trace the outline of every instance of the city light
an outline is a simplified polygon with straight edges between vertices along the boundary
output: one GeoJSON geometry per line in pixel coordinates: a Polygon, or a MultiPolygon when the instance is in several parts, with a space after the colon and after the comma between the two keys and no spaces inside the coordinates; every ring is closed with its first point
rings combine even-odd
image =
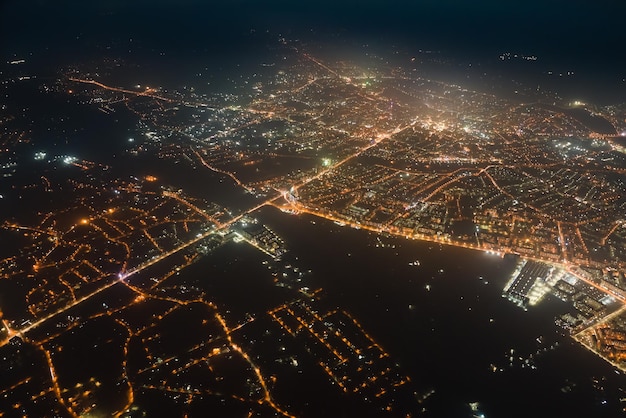
{"type": "MultiPolygon", "coordinates": [[[[565,308],[547,319],[550,330],[556,323],[560,342],[566,334],[620,371],[626,371],[626,223],[624,219],[624,152],[618,136],[626,137],[626,108],[560,98],[542,86],[511,85],[507,94],[428,78],[422,65],[429,57],[393,53],[393,61],[368,53],[362,61],[314,54],[299,42],[283,39],[271,48],[272,60],[235,76],[225,71],[218,91],[211,91],[208,65],[180,84],[147,87],[161,78],[139,73],[115,58],[63,67],[54,80],[45,79],[38,94],[67,106],[43,121],[57,128],[41,133],[28,122],[16,124],[28,110],[0,115],[3,157],[0,167],[8,185],[1,195],[7,215],[0,223],[6,238],[0,272],[7,293],[0,317],[0,346],[7,354],[6,365],[26,374],[0,390],[14,415],[38,405],[52,405],[49,416],[140,415],[151,396],[187,411],[214,400],[247,416],[294,416],[302,410],[284,395],[290,383],[311,370],[339,396],[385,414],[399,412],[398,394],[406,392],[417,416],[429,395],[419,394],[407,369],[392,354],[403,344],[365,331],[367,323],[383,335],[419,319],[428,324],[419,344],[445,344],[435,313],[440,306],[463,327],[478,317],[485,328],[507,323],[493,313],[480,318],[484,295],[451,284],[450,275],[464,276],[473,291],[500,286],[494,294],[519,318],[529,318],[538,304],[558,298],[565,308]],[[369,322],[338,305],[349,292],[350,275],[357,276],[360,311],[374,315],[369,322]],[[330,253],[313,267],[306,264],[318,254],[309,243],[314,239],[330,253]],[[354,272],[356,264],[383,264],[385,274],[354,272]],[[378,301],[386,288],[403,290],[397,301],[378,301]],[[338,237],[353,237],[356,248],[340,248],[338,237]],[[589,126],[588,118],[610,125],[607,133],[589,126]],[[109,380],[97,364],[104,359],[110,362],[109,380]],[[466,255],[477,263],[476,271],[461,264],[466,255]],[[107,142],[82,147],[97,139],[101,128],[107,142]],[[452,295],[457,305],[440,303],[442,295],[452,295]],[[337,284],[347,289],[324,300],[337,284]],[[508,269],[512,275],[499,281],[496,273],[508,269]],[[316,283],[334,283],[322,291],[316,283]],[[389,352],[378,341],[389,341],[389,352]],[[77,152],[89,160],[65,154],[77,152]]],[[[499,65],[537,66],[538,56],[506,51],[491,58],[499,65]]],[[[506,349],[505,364],[537,369],[533,356],[506,349]]],[[[484,418],[481,403],[462,404],[477,418],[484,418]]],[[[575,71],[555,67],[553,79],[574,77],[575,71]]],[[[506,368],[495,361],[483,369],[496,373],[506,368]]],[[[10,88],[29,77],[11,74],[10,88]]],[[[544,334],[529,341],[544,350],[544,334]]],[[[473,340],[454,345],[465,350],[473,340]]]]}

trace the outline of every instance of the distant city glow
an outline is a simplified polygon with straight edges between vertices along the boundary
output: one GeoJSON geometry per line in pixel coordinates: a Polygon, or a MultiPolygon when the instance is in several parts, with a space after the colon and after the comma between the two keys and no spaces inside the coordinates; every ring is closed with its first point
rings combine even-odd
{"type": "MultiPolygon", "coordinates": [[[[316,387],[297,389],[307,405],[319,405],[319,399],[345,400],[344,412],[354,405],[391,416],[419,416],[428,409],[430,395],[445,396],[447,389],[430,386],[421,363],[465,382],[479,349],[481,374],[502,373],[494,380],[470,375],[479,384],[511,382],[518,373],[504,370],[545,367],[539,358],[565,341],[587,347],[576,355],[601,357],[612,365],[568,382],[572,364],[552,368],[558,388],[526,387],[532,395],[570,392],[569,386],[591,387],[605,399],[609,382],[596,377],[610,370],[626,373],[626,233],[624,215],[626,159],[620,136],[626,137],[626,106],[596,104],[584,89],[570,96],[550,90],[553,85],[574,84],[576,67],[550,62],[549,78],[538,48],[492,54],[487,61],[457,62],[436,51],[360,45],[353,50],[332,52],[281,36],[267,48],[222,60],[194,43],[193,63],[155,47],[168,72],[144,61],[137,41],[117,59],[120,40],[99,60],[73,58],[45,79],[21,75],[31,64],[15,67],[3,80],[8,106],[0,110],[1,170],[4,203],[0,229],[4,237],[0,270],[6,293],[0,301],[0,341],[9,383],[0,389],[13,416],[141,416],[147,410],[202,414],[204,405],[220,405],[222,415],[294,417],[305,409],[285,396],[291,383],[314,374],[316,387]],[[25,106],[10,96],[25,87],[26,98],[40,94],[44,105],[25,106]],[[500,68],[527,69],[530,83],[494,72],[500,68]],[[557,308],[536,309],[545,299],[559,300],[557,308]]],[[[458,398],[465,415],[483,418],[490,391],[479,388],[480,404],[469,395],[458,398]]],[[[492,395],[519,398],[518,387],[492,395]]],[[[622,404],[618,393],[603,408],[622,404]]],[[[322,404],[330,417],[343,412],[322,404]]]]}

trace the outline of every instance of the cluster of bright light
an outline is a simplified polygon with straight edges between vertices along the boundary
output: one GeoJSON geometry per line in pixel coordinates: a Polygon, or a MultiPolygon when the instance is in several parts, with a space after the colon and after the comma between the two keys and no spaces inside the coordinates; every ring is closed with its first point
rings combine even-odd
{"type": "Polygon", "coordinates": [[[443,122],[438,122],[440,123],[436,123],[431,127],[435,130],[439,132],[441,132],[447,129],[447,125],[443,122]]]}
{"type": "Polygon", "coordinates": [[[47,155],[46,152],[36,152],[34,156],[34,159],[37,160],[41,160],[45,159],[46,155],[47,155]]]}
{"type": "Polygon", "coordinates": [[[73,156],[64,156],[63,159],[63,163],[68,165],[78,160],[77,159],[77,158],[73,156]]]}

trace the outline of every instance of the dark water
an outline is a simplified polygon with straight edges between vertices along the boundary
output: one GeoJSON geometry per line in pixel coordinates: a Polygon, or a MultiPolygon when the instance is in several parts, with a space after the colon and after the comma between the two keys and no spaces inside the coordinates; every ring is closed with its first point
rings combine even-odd
{"type": "Polygon", "coordinates": [[[600,116],[594,115],[585,109],[576,108],[572,109],[566,109],[565,112],[582,123],[591,130],[602,134],[615,135],[616,133],[615,129],[609,121],[604,118],[600,116]]]}
{"type": "Polygon", "coordinates": [[[616,135],[615,127],[605,118],[591,113],[587,110],[583,108],[568,108],[564,109],[556,106],[541,105],[547,109],[558,112],[562,112],[572,117],[580,122],[592,131],[603,134],[612,135],[616,135]]]}
{"type": "MultiPolygon", "coordinates": [[[[550,298],[525,313],[501,297],[502,289],[517,261],[456,248],[392,238],[383,238],[306,216],[290,216],[268,208],[258,216],[284,238],[289,251],[285,260],[311,273],[302,285],[324,289],[325,302],[348,310],[397,362],[422,391],[436,390],[428,404],[431,417],[471,417],[468,402],[478,402],[486,417],[615,417],[619,411],[619,388],[626,387],[625,377],[615,374],[611,367],[573,342],[554,326],[553,317],[569,309],[562,302],[550,298]],[[557,342],[559,347],[534,357],[536,369],[522,368],[518,360],[510,367],[508,357],[513,349],[516,357],[524,358],[557,342]],[[593,378],[602,381],[602,390],[593,387],[593,378]],[[491,372],[492,365],[504,371],[491,372]]],[[[2,36],[0,51],[3,60],[27,57],[30,71],[51,82],[60,66],[110,55],[141,63],[142,81],[173,88],[204,84],[200,91],[228,91],[253,71],[258,71],[270,39],[275,41],[280,32],[274,26],[267,35],[249,10],[243,20],[218,8],[196,18],[179,35],[161,29],[189,17],[182,10],[173,10],[171,23],[161,18],[150,27],[134,25],[144,14],[140,7],[128,14],[98,9],[88,20],[78,10],[60,22],[77,21],[81,24],[61,25],[46,14],[57,5],[50,4],[37,13],[38,30],[18,30],[7,25],[0,33],[16,32],[20,37],[2,36]],[[114,35],[97,31],[107,21],[114,35]]],[[[28,119],[34,142],[23,151],[25,159],[41,149],[57,156],[65,153],[111,165],[122,179],[130,175],[157,174],[165,184],[183,187],[186,192],[232,207],[251,207],[250,201],[219,176],[197,174],[192,168],[168,162],[160,165],[156,174],[142,160],[124,156],[125,141],[137,132],[136,120],[120,111],[114,119],[60,97],[41,94],[36,83],[25,88],[8,89],[9,112],[27,108],[19,118],[28,119]]],[[[484,67],[472,66],[477,74],[496,72],[494,77],[515,78],[534,86],[538,81],[570,98],[582,94],[608,103],[624,99],[623,67],[614,64],[608,49],[596,51],[594,60],[577,53],[562,61],[554,53],[565,34],[559,33],[542,52],[545,30],[531,34],[534,41],[530,46],[506,39],[453,57],[453,63],[444,68],[450,80],[466,81],[467,67],[460,64],[483,58],[484,67]],[[541,56],[540,67],[503,68],[490,60],[511,47],[524,48],[541,56]],[[554,80],[546,76],[548,70],[561,71],[576,70],[577,78],[554,80]],[[588,62],[602,63],[596,68],[588,62]]],[[[220,308],[228,309],[227,319],[236,323],[248,313],[260,314],[292,297],[293,293],[274,286],[271,276],[262,264],[267,257],[244,244],[229,244],[180,274],[178,283],[189,283],[204,289],[220,308]]],[[[464,41],[457,44],[433,30],[442,26],[434,19],[419,33],[411,32],[415,25],[408,15],[391,37],[370,33],[366,38],[386,45],[380,48],[390,53],[389,41],[396,41],[405,51],[434,48],[453,55],[475,39],[453,31],[446,36],[464,41]]],[[[354,20],[323,35],[348,48],[375,24],[375,20],[358,23],[354,20]]],[[[147,393],[141,401],[153,404],[154,411],[169,402],[147,393]]],[[[117,363],[119,354],[98,351],[107,364],[117,363]]],[[[24,183],[37,174],[40,166],[27,166],[24,183]]],[[[314,406],[296,405],[296,409],[311,417],[314,406]]],[[[293,38],[309,29],[306,23],[301,30],[284,34],[293,38]]],[[[424,24],[431,20],[426,14],[418,21],[424,24]]],[[[271,23],[281,20],[278,15],[265,21],[271,23]]],[[[320,31],[309,34],[319,40],[320,31]]],[[[391,12],[382,15],[392,22],[391,12]]]]}
{"type": "Polygon", "coordinates": [[[364,326],[420,385],[435,389],[431,406],[432,416],[469,416],[467,402],[480,402],[482,412],[488,417],[543,416],[612,416],[618,411],[617,390],[626,383],[623,376],[616,375],[610,366],[563,335],[553,322],[554,316],[567,311],[568,306],[552,297],[525,312],[501,297],[501,292],[516,263],[514,258],[501,258],[479,252],[393,238],[377,239],[375,235],[304,216],[287,216],[273,209],[263,211],[259,217],[285,238],[294,262],[313,270],[310,286],[321,286],[329,300],[352,313],[364,326]],[[558,342],[557,348],[535,356],[536,370],[508,364],[507,356],[512,348],[516,356],[525,357],[558,342]],[[592,388],[593,377],[607,379],[605,393],[592,388]],[[505,370],[495,373],[489,370],[492,364],[505,370]],[[408,266],[418,259],[420,266],[408,266]]]}
{"type": "MultiPolygon", "coordinates": [[[[282,262],[308,272],[299,285],[323,289],[321,299],[326,306],[344,309],[360,322],[364,328],[390,355],[404,373],[411,377],[418,393],[435,392],[425,404],[428,409],[426,417],[472,417],[469,402],[478,402],[480,411],[487,417],[619,417],[621,390],[626,384],[625,376],[616,374],[610,366],[561,333],[553,321],[554,316],[567,311],[569,306],[553,297],[524,312],[500,296],[517,260],[451,247],[379,236],[308,216],[284,214],[273,208],[265,208],[257,214],[258,219],[283,237],[289,251],[282,262]],[[532,353],[534,369],[521,366],[532,353]],[[511,348],[516,359],[510,364],[511,348]]],[[[254,357],[263,370],[279,376],[275,394],[277,401],[302,417],[335,416],[378,416],[357,399],[341,396],[310,358],[299,357],[304,374],[288,374],[275,361],[280,344],[299,349],[264,333],[273,326],[264,316],[265,312],[297,296],[295,291],[276,286],[265,262],[272,263],[265,255],[245,243],[230,242],[166,282],[165,287],[180,285],[203,290],[231,326],[243,322],[249,313],[257,318],[234,336],[254,357]],[[258,348],[263,337],[265,346],[258,348]]],[[[81,335],[98,335],[83,340],[90,352],[98,356],[100,364],[119,365],[119,349],[93,351],[91,345],[123,333],[111,321],[98,323],[90,321],[81,335]]],[[[165,410],[172,416],[179,416],[181,404],[155,392],[138,390],[135,396],[136,403],[154,416],[165,410]]],[[[203,416],[210,412],[222,411],[224,416],[232,416],[242,405],[213,403],[210,398],[194,404],[192,416],[203,416]]],[[[87,310],[126,297],[119,292],[124,288],[112,288],[110,292],[71,313],[88,315],[87,310]]],[[[89,370],[104,382],[117,382],[120,368],[89,370]]],[[[71,359],[58,366],[63,379],[72,379],[74,366],[84,360],[71,359]]],[[[152,305],[143,310],[127,314],[130,321],[144,321],[150,318],[152,305]]],[[[159,325],[163,334],[173,332],[189,320],[159,325]]],[[[139,367],[132,356],[130,368],[139,367]]],[[[177,342],[168,349],[178,351],[177,342]]],[[[108,391],[101,396],[117,397],[108,391]]],[[[80,338],[71,333],[67,339],[80,338]]],[[[193,384],[210,384],[202,380],[193,384]]]]}

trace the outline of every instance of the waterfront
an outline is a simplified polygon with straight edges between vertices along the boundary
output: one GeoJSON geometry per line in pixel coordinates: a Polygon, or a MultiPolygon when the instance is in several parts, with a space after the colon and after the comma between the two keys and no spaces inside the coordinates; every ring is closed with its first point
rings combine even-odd
{"type": "Polygon", "coordinates": [[[613,102],[626,85],[617,66],[600,79],[585,71],[588,56],[579,61],[554,63],[543,49],[524,54],[508,47],[447,56],[444,51],[422,50],[419,45],[369,44],[365,38],[312,32],[303,37],[245,26],[223,43],[224,37],[186,39],[186,49],[165,29],[161,41],[144,36],[115,39],[105,34],[72,37],[71,44],[89,48],[76,56],[45,42],[16,43],[0,66],[0,89],[7,101],[0,104],[0,190],[0,287],[0,410],[27,416],[154,416],[417,417],[615,416],[625,410],[624,376],[597,355],[625,368],[626,319],[613,314],[626,299],[625,158],[613,135],[626,132],[626,105],[613,102]],[[521,301],[526,311],[503,297],[503,292],[521,301]]]}
{"type": "Polygon", "coordinates": [[[621,409],[619,398],[623,397],[624,375],[617,374],[611,366],[578,344],[553,322],[554,317],[568,311],[568,306],[553,295],[525,312],[500,295],[516,264],[513,257],[502,258],[482,252],[396,238],[386,238],[304,215],[289,216],[274,210],[265,210],[258,216],[282,235],[292,250],[288,256],[297,257],[301,266],[314,269],[309,287],[321,286],[328,300],[351,311],[391,354],[424,391],[435,390],[430,401],[431,416],[470,416],[468,403],[479,402],[486,417],[520,417],[535,413],[542,416],[575,416],[586,411],[589,416],[615,416],[621,409]],[[595,415],[604,400],[605,415],[595,415]],[[599,379],[606,390],[598,390],[594,379],[599,379]],[[408,264],[419,259],[419,266],[408,264]]]}

